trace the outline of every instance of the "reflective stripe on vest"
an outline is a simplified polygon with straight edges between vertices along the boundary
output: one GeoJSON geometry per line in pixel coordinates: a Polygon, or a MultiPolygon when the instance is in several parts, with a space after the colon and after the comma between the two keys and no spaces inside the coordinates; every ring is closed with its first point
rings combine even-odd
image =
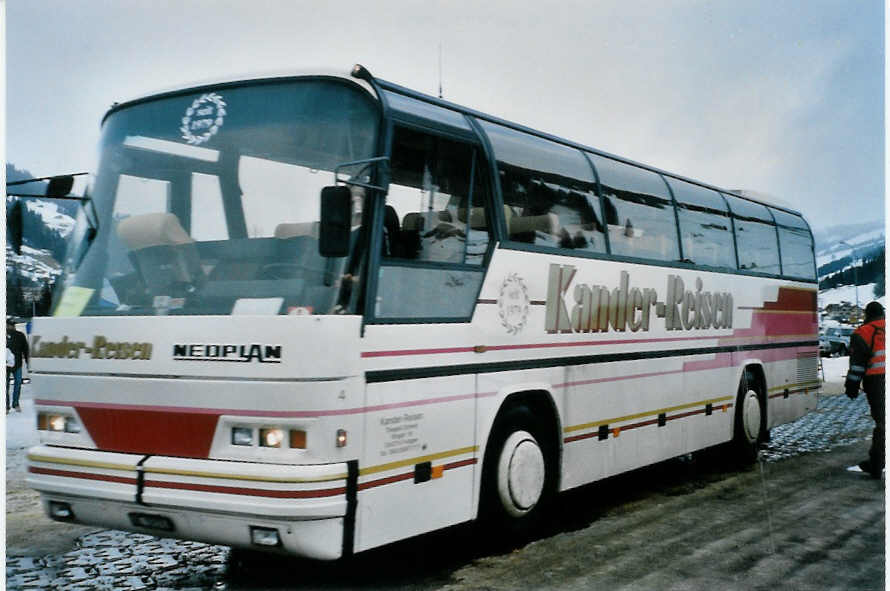
{"type": "Polygon", "coordinates": [[[869,361],[869,365],[865,375],[883,375],[885,372],[885,353],[884,349],[873,351],[873,354],[869,361]]]}
{"type": "Polygon", "coordinates": [[[885,375],[885,330],[884,332],[885,322],[883,318],[863,325],[855,331],[868,344],[871,349],[871,356],[868,363],[868,367],[865,373],[867,375],[885,375]]]}

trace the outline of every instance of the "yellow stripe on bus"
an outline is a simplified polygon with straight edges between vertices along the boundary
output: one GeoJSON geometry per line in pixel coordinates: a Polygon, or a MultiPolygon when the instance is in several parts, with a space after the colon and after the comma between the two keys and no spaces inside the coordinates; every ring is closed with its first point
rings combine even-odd
{"type": "Polygon", "coordinates": [[[771,388],[769,388],[769,392],[781,391],[785,389],[789,389],[793,388],[811,386],[817,386],[821,383],[817,380],[815,381],[811,381],[792,384],[788,384],[771,388]]]}
{"type": "Polygon", "coordinates": [[[479,446],[469,446],[463,448],[427,455],[369,467],[360,469],[359,474],[360,476],[387,471],[406,466],[445,458],[460,455],[477,452],[479,446]]]}
{"type": "Polygon", "coordinates": [[[61,458],[28,454],[27,458],[29,461],[58,464],[105,469],[128,471],[136,472],[137,470],[135,466],[92,461],[61,458]]]}
{"type": "Polygon", "coordinates": [[[645,411],[640,413],[571,426],[562,429],[566,433],[587,429],[604,425],[636,419],[649,416],[655,416],[664,413],[728,401],[734,399],[733,395],[724,397],[716,398],[650,411],[645,411]]]}

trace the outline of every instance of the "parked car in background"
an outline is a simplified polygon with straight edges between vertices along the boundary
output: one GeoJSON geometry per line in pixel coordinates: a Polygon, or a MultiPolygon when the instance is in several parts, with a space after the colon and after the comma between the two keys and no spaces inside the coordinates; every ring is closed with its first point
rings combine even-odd
{"type": "Polygon", "coordinates": [[[820,352],[824,356],[844,356],[848,355],[850,344],[850,337],[856,328],[849,326],[833,326],[825,329],[825,333],[819,336],[820,352]]]}

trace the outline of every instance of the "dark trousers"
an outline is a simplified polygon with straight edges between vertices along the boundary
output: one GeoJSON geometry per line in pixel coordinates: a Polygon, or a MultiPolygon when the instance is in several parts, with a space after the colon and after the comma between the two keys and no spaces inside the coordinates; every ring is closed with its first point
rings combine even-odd
{"type": "Polygon", "coordinates": [[[19,401],[22,383],[22,366],[15,368],[7,368],[6,408],[8,412],[10,408],[9,389],[10,380],[13,382],[13,391],[12,408],[19,408],[19,401]]]}
{"type": "Polygon", "coordinates": [[[879,380],[868,380],[873,383],[866,382],[865,386],[871,386],[866,389],[866,395],[870,406],[871,414],[875,422],[871,447],[869,453],[869,457],[872,465],[883,469],[885,465],[885,392],[884,377],[882,374],[879,380]]]}

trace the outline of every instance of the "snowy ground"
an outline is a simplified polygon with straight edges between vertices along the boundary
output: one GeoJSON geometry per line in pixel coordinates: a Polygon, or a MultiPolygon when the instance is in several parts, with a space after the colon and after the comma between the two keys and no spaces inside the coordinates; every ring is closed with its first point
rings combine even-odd
{"type": "MultiPolygon", "coordinates": [[[[843,382],[845,378],[849,364],[849,357],[838,357],[836,358],[821,358],[823,375],[821,377],[826,384],[830,384],[834,383],[843,382]]],[[[836,393],[836,391],[831,391],[828,393],[836,393]]]]}
{"type": "Polygon", "coordinates": [[[20,402],[22,411],[7,415],[5,423],[7,450],[22,449],[38,444],[38,438],[35,426],[35,419],[34,404],[29,391],[29,386],[25,383],[20,402]]]}

